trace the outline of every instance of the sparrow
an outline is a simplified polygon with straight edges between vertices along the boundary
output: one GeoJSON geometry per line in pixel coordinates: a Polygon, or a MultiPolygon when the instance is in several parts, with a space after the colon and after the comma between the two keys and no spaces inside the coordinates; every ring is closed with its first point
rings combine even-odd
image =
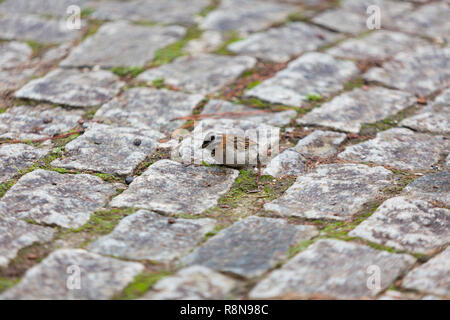
{"type": "Polygon", "coordinates": [[[256,164],[258,171],[258,182],[261,175],[261,164],[258,144],[254,141],[247,137],[238,136],[215,132],[208,132],[204,138],[201,147],[211,152],[211,156],[216,160],[217,164],[237,168],[244,168],[256,164]]]}

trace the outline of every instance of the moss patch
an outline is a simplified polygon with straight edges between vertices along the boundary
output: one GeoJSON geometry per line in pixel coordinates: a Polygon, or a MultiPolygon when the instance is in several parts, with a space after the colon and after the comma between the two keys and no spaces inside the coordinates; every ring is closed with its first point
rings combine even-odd
{"type": "Polygon", "coordinates": [[[418,105],[414,104],[414,105],[408,107],[404,109],[393,115],[389,116],[382,120],[378,121],[374,123],[366,124],[361,125],[360,135],[374,135],[378,132],[387,130],[398,126],[401,121],[406,118],[413,115],[419,109],[418,105]]]}
{"type": "Polygon", "coordinates": [[[218,205],[206,210],[202,216],[206,216],[218,219],[218,225],[229,225],[233,223],[235,219],[242,218],[255,214],[261,211],[265,203],[271,201],[279,196],[294,183],[296,177],[287,177],[280,179],[276,179],[270,176],[262,176],[259,183],[257,181],[257,174],[252,170],[241,170],[238,177],[229,191],[218,200],[218,205]]]}
{"type": "Polygon", "coordinates": [[[183,50],[184,46],[191,40],[201,37],[202,31],[196,26],[192,26],[187,29],[186,34],[183,39],[180,40],[169,45],[164,48],[160,49],[155,52],[155,56],[153,62],[151,63],[151,67],[155,67],[169,63],[175,59],[185,54],[183,50]]]}
{"type": "Polygon", "coordinates": [[[140,297],[146,293],[154,284],[165,277],[171,275],[171,271],[161,271],[157,272],[146,272],[142,273],[135,278],[133,282],[126,287],[123,292],[115,296],[113,299],[120,300],[129,300],[136,299],[140,297]]]}
{"type": "Polygon", "coordinates": [[[0,277],[0,293],[8,289],[13,286],[19,282],[19,278],[8,278],[0,277]]]}
{"type": "Polygon", "coordinates": [[[225,33],[225,39],[226,39],[219,48],[214,51],[215,54],[226,55],[235,55],[235,54],[227,49],[228,45],[232,44],[231,43],[239,41],[243,39],[243,38],[239,36],[237,32],[233,31],[228,31],[230,32],[225,33]]]}
{"type": "Polygon", "coordinates": [[[134,78],[136,77],[144,71],[144,68],[135,66],[136,67],[114,67],[110,69],[110,71],[121,77],[129,77],[134,78]]]}
{"type": "Polygon", "coordinates": [[[94,234],[98,236],[105,235],[113,231],[119,222],[125,217],[135,212],[136,209],[127,208],[129,209],[120,209],[102,210],[94,212],[91,216],[90,220],[84,225],[78,228],[74,229],[69,229],[62,234],[73,233],[78,233],[82,232],[90,234],[94,234]]]}

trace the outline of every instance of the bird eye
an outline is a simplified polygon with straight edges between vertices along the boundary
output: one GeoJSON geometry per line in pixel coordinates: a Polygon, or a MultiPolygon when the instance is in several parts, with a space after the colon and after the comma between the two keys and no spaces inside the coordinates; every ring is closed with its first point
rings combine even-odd
{"type": "Polygon", "coordinates": [[[215,136],[211,136],[211,141],[214,141],[215,140],[215,136]]]}

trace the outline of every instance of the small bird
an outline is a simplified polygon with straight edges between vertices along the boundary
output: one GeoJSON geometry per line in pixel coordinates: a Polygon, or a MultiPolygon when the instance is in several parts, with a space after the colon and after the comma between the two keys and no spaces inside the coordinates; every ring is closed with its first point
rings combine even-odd
{"type": "Polygon", "coordinates": [[[261,163],[258,143],[252,140],[248,137],[237,136],[214,132],[208,132],[204,138],[202,143],[201,148],[211,151],[211,156],[215,159],[218,164],[236,168],[244,168],[252,165],[256,165],[258,169],[258,182],[261,175],[261,163]]]}

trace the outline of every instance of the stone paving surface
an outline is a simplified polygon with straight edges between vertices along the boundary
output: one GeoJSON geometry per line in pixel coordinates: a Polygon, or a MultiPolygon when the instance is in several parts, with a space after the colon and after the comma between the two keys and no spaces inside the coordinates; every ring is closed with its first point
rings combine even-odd
{"type": "Polygon", "coordinates": [[[449,113],[450,109],[450,89],[447,89],[440,95],[431,103],[419,111],[417,115],[404,119],[400,124],[401,125],[413,129],[417,131],[421,131],[437,133],[444,134],[450,132],[450,117],[449,113]]]}
{"type": "Polygon", "coordinates": [[[65,21],[44,19],[37,15],[31,15],[27,16],[15,14],[2,15],[0,12],[0,38],[10,40],[30,40],[45,44],[58,43],[60,42],[71,41],[81,38],[82,34],[79,30],[70,30],[64,27],[65,21]]]}
{"type": "Polygon", "coordinates": [[[120,20],[125,19],[135,21],[146,21],[164,23],[180,23],[189,24],[194,22],[196,14],[200,13],[210,3],[206,0],[154,0],[150,1],[146,0],[136,0],[134,1],[109,1],[91,2],[87,5],[95,10],[91,16],[95,19],[108,20],[120,20]]]}
{"type": "Polygon", "coordinates": [[[8,262],[16,256],[19,250],[38,242],[45,242],[50,241],[54,233],[52,229],[40,226],[36,226],[14,218],[6,217],[1,216],[1,211],[0,213],[0,267],[4,267],[8,265],[8,262]]]}
{"type": "Polygon", "coordinates": [[[163,27],[158,26],[150,27],[133,25],[124,21],[105,23],[94,35],[83,41],[81,45],[73,49],[68,57],[59,64],[63,67],[101,66],[105,68],[125,66],[142,67],[154,58],[155,51],[161,49],[174,42],[181,39],[185,33],[185,29],[179,26],[163,27]],[[115,50],[107,50],[115,46],[115,50]]]}
{"type": "Polygon", "coordinates": [[[137,79],[150,82],[158,80],[162,80],[167,84],[178,88],[188,92],[192,92],[204,94],[215,92],[231,83],[246,70],[252,68],[256,62],[255,58],[244,56],[238,56],[234,57],[204,54],[194,57],[183,57],[176,59],[173,63],[149,70],[140,75],[137,79]]]}
{"type": "Polygon", "coordinates": [[[412,270],[405,278],[402,283],[402,286],[406,288],[420,291],[442,296],[448,298],[450,289],[450,280],[449,282],[450,268],[449,262],[450,256],[450,248],[447,249],[424,264],[412,270]]]}
{"type": "Polygon", "coordinates": [[[273,77],[265,81],[259,85],[246,92],[246,96],[254,97],[274,103],[279,103],[287,105],[298,106],[302,104],[309,94],[318,94],[322,96],[328,96],[344,88],[343,84],[357,74],[357,66],[351,61],[338,60],[327,54],[323,53],[307,53],[289,64],[287,68],[282,70],[273,77]]]}
{"type": "Polygon", "coordinates": [[[133,128],[123,127],[116,128],[98,124],[90,127],[83,135],[72,141],[65,146],[65,151],[64,158],[55,160],[50,164],[56,167],[79,170],[89,170],[120,175],[130,175],[139,164],[150,154],[155,150],[156,144],[156,140],[161,134],[152,130],[141,130],[133,128]]]}
{"type": "Polygon", "coordinates": [[[450,83],[450,70],[449,66],[450,62],[450,47],[443,48],[432,46],[418,47],[414,52],[401,52],[395,55],[392,60],[385,63],[382,68],[375,68],[371,69],[364,75],[364,79],[371,81],[375,81],[391,87],[407,91],[422,96],[430,94],[440,89],[447,87],[450,83]]]}
{"type": "Polygon", "coordinates": [[[288,224],[284,221],[270,218],[249,217],[222,231],[198,249],[182,260],[186,265],[202,265],[212,269],[232,273],[248,278],[260,276],[273,267],[279,262],[287,258],[290,246],[297,244],[302,241],[308,240],[317,234],[316,229],[312,226],[293,226],[288,224]]]}
{"type": "Polygon", "coordinates": [[[49,108],[42,106],[24,106],[13,107],[4,113],[0,114],[0,138],[17,139],[39,139],[49,137],[69,131],[76,126],[84,113],[80,110],[66,110],[60,107],[49,108]]]}
{"type": "Polygon", "coordinates": [[[42,263],[27,271],[24,277],[20,283],[9,291],[0,296],[1,299],[23,299],[64,300],[107,299],[124,289],[128,283],[132,282],[135,276],[139,274],[143,269],[143,265],[133,262],[126,262],[102,256],[79,249],[65,249],[56,251],[46,258],[42,263]],[[74,280],[68,279],[68,269],[71,274],[79,274],[81,281],[79,284],[74,280]]]}
{"type": "Polygon", "coordinates": [[[298,123],[308,125],[319,125],[349,132],[358,133],[363,123],[372,123],[387,118],[387,117],[400,111],[413,104],[416,100],[413,95],[405,92],[378,87],[373,87],[365,90],[358,88],[337,97],[330,102],[324,104],[319,108],[313,110],[303,117],[297,120],[298,123]]]}
{"type": "Polygon", "coordinates": [[[313,172],[298,176],[296,182],[279,198],[265,205],[266,210],[273,211],[284,216],[292,216],[303,217],[313,219],[320,219],[324,218],[336,220],[345,220],[363,209],[363,205],[371,200],[375,200],[383,188],[389,184],[391,179],[392,173],[382,167],[370,167],[363,165],[348,164],[342,165],[334,164],[318,166],[313,172]]]}
{"type": "Polygon", "coordinates": [[[0,146],[0,182],[2,183],[16,175],[18,175],[20,171],[25,169],[29,167],[43,157],[49,152],[48,148],[36,148],[26,144],[5,144],[0,146]]]}
{"type": "Polygon", "coordinates": [[[320,28],[299,22],[289,24],[284,27],[269,29],[268,31],[254,34],[242,41],[235,42],[229,45],[228,49],[236,54],[247,55],[275,62],[284,62],[306,51],[312,51],[331,42],[336,41],[339,37],[339,35],[320,28]]]}
{"type": "Polygon", "coordinates": [[[450,223],[450,210],[442,208],[436,208],[431,204],[421,200],[409,200],[403,197],[395,197],[386,201],[377,209],[375,213],[348,234],[351,236],[361,237],[370,241],[398,249],[421,253],[428,253],[432,250],[443,246],[450,240],[450,236],[448,232],[448,227],[450,223]]]}
{"type": "Polygon", "coordinates": [[[284,296],[294,298],[341,298],[348,299],[373,296],[386,287],[403,272],[413,265],[415,259],[411,256],[404,254],[396,254],[375,250],[367,246],[355,244],[337,240],[320,240],[288,262],[281,269],[274,271],[249,292],[251,298],[275,298],[284,296]],[[367,269],[371,266],[377,266],[383,275],[379,289],[370,290],[366,285],[367,277],[367,269]],[[357,264],[353,263],[354,258],[358,260],[357,264]]]}
{"type": "Polygon", "coordinates": [[[427,42],[419,38],[402,33],[383,30],[377,30],[362,38],[356,39],[352,38],[343,42],[342,42],[326,51],[328,53],[340,58],[350,58],[360,60],[384,60],[389,58],[394,54],[400,51],[412,51],[416,48],[427,44],[427,42]]]}
{"type": "Polygon", "coordinates": [[[169,133],[178,128],[183,124],[183,120],[171,121],[171,120],[178,117],[188,116],[192,113],[196,105],[200,103],[203,99],[203,95],[195,94],[190,95],[180,92],[176,92],[164,89],[142,88],[132,88],[127,90],[120,96],[103,105],[96,113],[94,117],[95,120],[110,125],[114,125],[128,127],[132,127],[143,130],[154,130],[169,133]],[[169,108],[171,112],[164,112],[169,108]]]}
{"type": "Polygon", "coordinates": [[[264,0],[260,1],[254,0],[248,0],[244,2],[239,0],[223,0],[219,6],[214,10],[210,12],[200,24],[200,28],[207,30],[230,31],[235,31],[244,34],[264,29],[278,22],[282,22],[292,13],[296,11],[294,6],[278,3],[272,0],[264,0]]]}
{"type": "Polygon", "coordinates": [[[219,273],[213,271],[203,266],[194,266],[183,269],[174,276],[161,280],[154,286],[150,292],[143,297],[143,299],[156,300],[197,300],[220,299],[225,299],[231,297],[231,292],[236,285],[236,281],[219,273]]]}
{"type": "Polygon", "coordinates": [[[90,218],[90,214],[106,205],[110,196],[116,192],[115,186],[104,182],[99,178],[91,175],[83,174],[77,174],[73,175],[60,173],[38,169],[24,176],[4,195],[0,201],[0,205],[4,206],[8,216],[12,216],[23,219],[27,219],[48,225],[57,225],[68,228],[74,228],[79,227],[87,222],[90,218]]]}
{"type": "Polygon", "coordinates": [[[379,133],[375,139],[356,145],[347,147],[345,151],[339,154],[339,158],[362,162],[369,162],[377,164],[386,165],[400,169],[413,170],[426,170],[439,161],[440,153],[448,149],[448,139],[441,136],[433,136],[420,133],[416,133],[408,129],[398,128],[394,128],[379,133]]]}
{"type": "MultiPolygon", "coordinates": [[[[127,0],[0,0],[0,299],[351,299],[428,300],[450,299],[450,211],[450,93],[449,0],[127,0]],[[251,146],[252,158],[261,160],[261,178],[253,164],[226,168],[207,146],[204,137],[213,135],[210,146],[220,146],[219,134],[246,136],[258,144],[259,152],[251,146]],[[80,29],[69,29],[71,5],[79,6],[81,13],[80,29]],[[375,20],[367,10],[371,4],[381,9],[381,29],[369,29],[375,20]]],[[[246,140],[230,138],[226,147],[239,148],[246,140]]]]}
{"type": "Polygon", "coordinates": [[[19,98],[32,99],[51,102],[52,103],[63,104],[76,107],[84,107],[97,106],[106,102],[113,98],[124,84],[117,76],[110,72],[101,70],[84,72],[74,69],[57,69],[47,74],[45,77],[37,79],[31,81],[15,93],[15,97],[19,98]]]}
{"type": "Polygon", "coordinates": [[[125,192],[113,199],[110,206],[117,207],[131,207],[144,208],[170,214],[171,213],[179,213],[200,214],[205,210],[215,205],[220,196],[227,192],[236,178],[238,174],[237,170],[208,167],[198,167],[186,166],[170,160],[161,160],[152,165],[140,176],[136,178],[125,192]]]}
{"type": "Polygon", "coordinates": [[[206,234],[214,229],[215,220],[211,219],[177,219],[173,221],[154,212],[142,210],[130,216],[124,218],[113,232],[106,236],[101,238],[88,247],[91,251],[107,255],[120,257],[133,260],[150,260],[158,262],[169,262],[186,254],[199,243],[206,234]]]}

